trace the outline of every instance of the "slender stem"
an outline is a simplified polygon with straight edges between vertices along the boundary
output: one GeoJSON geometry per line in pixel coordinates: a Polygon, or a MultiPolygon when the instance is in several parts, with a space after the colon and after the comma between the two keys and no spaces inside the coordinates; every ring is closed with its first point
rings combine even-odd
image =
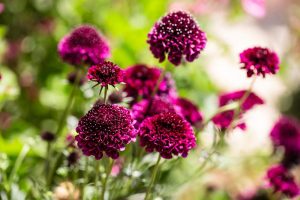
{"type": "Polygon", "coordinates": [[[99,199],[104,200],[106,188],[108,179],[111,173],[112,168],[114,163],[114,161],[112,158],[111,162],[109,158],[109,165],[107,167],[105,179],[103,181],[102,187],[101,198],[99,199]]]}
{"type": "Polygon", "coordinates": [[[11,186],[13,181],[14,181],[14,179],[22,163],[30,149],[30,147],[26,144],[25,144],[22,149],[19,155],[18,156],[13,168],[10,174],[8,181],[8,185],[11,186]]]}
{"type": "Polygon", "coordinates": [[[98,199],[98,195],[97,190],[99,181],[100,171],[100,160],[96,160],[95,165],[95,188],[96,194],[95,192],[96,198],[97,199],[98,199]]]}
{"type": "Polygon", "coordinates": [[[104,91],[104,104],[107,104],[107,98],[108,86],[105,86],[104,91]]]}
{"type": "MultiPolygon", "coordinates": [[[[74,100],[77,88],[78,84],[79,86],[80,76],[80,68],[76,68],[75,75],[75,81],[72,88],[71,92],[67,101],[67,103],[59,122],[57,130],[55,134],[58,137],[61,133],[62,129],[63,129],[66,118],[69,113],[74,100]]],[[[59,161],[62,157],[63,156],[61,152],[56,158],[56,159],[54,162],[54,163],[50,169],[50,173],[48,173],[47,186],[49,187],[53,180],[54,174],[59,166],[58,167],[59,161]]],[[[53,156],[52,155],[52,147],[51,149],[52,144],[50,144],[49,151],[49,157],[53,156]]]]}
{"type": "Polygon", "coordinates": [[[247,99],[250,95],[253,88],[254,84],[256,80],[256,76],[254,76],[254,78],[252,80],[248,89],[242,97],[238,102],[238,106],[235,110],[234,108],[234,113],[233,118],[227,130],[227,132],[229,132],[233,130],[235,125],[235,123],[234,123],[236,119],[237,119],[241,112],[242,105],[247,99]]]}
{"type": "Polygon", "coordinates": [[[213,118],[216,115],[220,113],[234,109],[235,109],[240,105],[236,102],[235,102],[222,106],[219,108],[218,109],[215,114],[208,118],[202,125],[200,130],[203,130],[213,118]]]}
{"type": "MultiPolygon", "coordinates": [[[[45,172],[48,172],[49,168],[50,154],[50,150],[51,152],[50,148],[51,148],[50,142],[47,142],[46,156],[45,161],[45,172]]],[[[48,173],[45,173],[45,179],[47,182],[48,174],[48,173]]]]}
{"type": "Polygon", "coordinates": [[[80,80],[79,73],[79,68],[77,68],[75,72],[75,83],[73,85],[71,92],[67,101],[67,103],[62,115],[60,119],[58,127],[56,132],[56,136],[59,136],[61,132],[63,127],[64,127],[65,120],[67,116],[69,113],[71,107],[73,103],[73,102],[76,92],[77,87],[80,80]]]}
{"type": "Polygon", "coordinates": [[[89,160],[87,156],[85,158],[85,163],[84,176],[83,181],[80,185],[80,193],[81,199],[85,200],[84,199],[84,193],[85,185],[88,184],[88,174],[89,174],[88,170],[89,164],[89,160]]]}
{"type": "Polygon", "coordinates": [[[146,194],[144,200],[148,200],[150,198],[151,194],[152,187],[155,181],[157,175],[160,159],[161,161],[161,157],[160,154],[154,167],[154,168],[151,178],[151,180],[146,192],[146,194]]]}

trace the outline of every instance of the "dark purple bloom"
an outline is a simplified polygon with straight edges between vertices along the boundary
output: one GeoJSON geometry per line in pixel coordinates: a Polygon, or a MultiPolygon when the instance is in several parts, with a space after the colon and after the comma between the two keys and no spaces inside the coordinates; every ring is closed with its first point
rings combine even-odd
{"type": "Polygon", "coordinates": [[[135,140],[136,134],[132,125],[133,121],[130,114],[129,110],[123,107],[117,105],[97,104],[85,115],[81,118],[76,129],[78,134],[75,138],[78,143],[78,146],[82,151],[84,155],[89,156],[93,155],[97,159],[101,159],[105,151],[106,155],[114,159],[119,158],[119,151],[123,151],[125,149],[125,145],[135,140]]]}
{"type": "Polygon", "coordinates": [[[178,111],[191,125],[200,125],[203,120],[203,116],[201,112],[199,111],[197,106],[189,100],[184,98],[177,98],[173,100],[174,105],[175,104],[178,111]]]}
{"type": "Polygon", "coordinates": [[[67,157],[67,161],[68,167],[70,167],[76,164],[80,158],[80,157],[79,153],[75,150],[71,152],[70,152],[68,156],[67,157]]]}
{"type": "Polygon", "coordinates": [[[245,50],[241,53],[240,54],[240,61],[243,65],[242,69],[246,69],[247,71],[247,76],[250,77],[253,75],[262,75],[264,78],[266,74],[275,74],[278,72],[279,68],[279,59],[276,53],[266,48],[258,47],[253,47],[255,48],[250,48],[245,50]]]}
{"type": "Polygon", "coordinates": [[[154,97],[156,98],[146,99],[145,99],[133,105],[132,110],[132,115],[135,122],[134,126],[137,128],[139,127],[139,126],[143,121],[145,119],[148,117],[155,116],[153,115],[159,114],[165,112],[175,112],[174,106],[170,103],[158,97],[154,97]]]}
{"type": "Polygon", "coordinates": [[[199,55],[201,51],[205,48],[207,40],[206,35],[199,27],[197,23],[190,14],[180,11],[176,12],[172,12],[163,17],[160,21],[156,22],[154,26],[148,35],[147,43],[150,45],[150,49],[155,58],[158,58],[160,62],[164,61],[167,53],[168,60],[176,66],[180,64],[183,58],[187,61],[190,62],[194,61],[199,55]]]}
{"type": "Polygon", "coordinates": [[[159,152],[162,157],[166,159],[171,159],[173,155],[187,157],[189,151],[196,146],[196,139],[192,128],[190,124],[177,114],[172,112],[163,112],[163,113],[155,115],[144,120],[140,127],[139,131],[140,141],[141,146],[145,147],[147,152],[151,152],[155,151],[159,152]]]}
{"type": "Polygon", "coordinates": [[[122,103],[124,98],[123,92],[121,91],[115,91],[109,95],[108,99],[111,104],[115,104],[122,103]]]}
{"type": "Polygon", "coordinates": [[[99,83],[100,85],[104,87],[110,85],[114,86],[114,85],[119,83],[123,81],[123,71],[115,64],[109,61],[104,61],[99,64],[91,66],[88,71],[87,78],[92,81],[99,83]]]}
{"type": "Polygon", "coordinates": [[[107,43],[104,38],[100,35],[94,27],[87,25],[83,25],[76,28],[68,35],[63,38],[60,42],[58,46],[58,52],[60,56],[64,61],[69,63],[73,65],[88,64],[98,64],[110,56],[110,52],[109,47],[107,43]]]}
{"type": "Polygon", "coordinates": [[[47,142],[52,142],[56,139],[56,135],[53,133],[49,131],[45,131],[41,133],[41,136],[42,140],[46,141],[47,142]]]}
{"type": "Polygon", "coordinates": [[[270,136],[274,145],[276,148],[280,146],[283,147],[284,151],[283,165],[287,167],[289,167],[300,162],[300,123],[295,119],[287,117],[281,117],[275,124],[271,131],[270,136]]]}
{"type": "MultiPolygon", "coordinates": [[[[68,74],[68,82],[73,85],[74,83],[75,85],[76,77],[76,72],[72,72],[68,74]]],[[[86,79],[85,77],[77,77],[81,80],[78,81],[78,85],[81,86],[85,83],[86,79]]]]}
{"type": "Polygon", "coordinates": [[[277,165],[270,168],[267,172],[267,177],[269,185],[269,186],[273,188],[274,192],[279,192],[291,198],[295,197],[300,194],[300,189],[299,187],[294,180],[294,177],[288,171],[285,167],[281,165],[277,165]]]}
{"type": "MultiPolygon", "coordinates": [[[[233,121],[234,115],[234,110],[230,110],[222,112],[214,116],[212,120],[216,126],[222,129],[227,129],[233,121]]],[[[234,102],[236,102],[242,100],[246,94],[247,90],[239,90],[241,91],[237,91],[229,93],[224,94],[219,97],[219,107],[222,107],[234,102]]],[[[260,105],[264,103],[264,101],[254,93],[252,91],[244,100],[244,101],[241,105],[241,109],[238,118],[241,118],[243,113],[251,109],[256,105],[260,105]]],[[[236,126],[243,130],[247,127],[245,123],[240,123],[236,126]]]]}
{"type": "MultiPolygon", "coordinates": [[[[124,81],[126,84],[124,90],[127,94],[128,96],[134,98],[133,102],[136,102],[139,97],[141,98],[145,98],[146,99],[151,97],[152,93],[155,89],[158,81],[161,74],[161,69],[154,67],[149,67],[146,65],[142,64],[138,64],[130,67],[125,70],[124,81]]],[[[176,90],[174,86],[174,83],[169,74],[168,74],[159,85],[157,93],[160,96],[167,96],[176,95],[176,90]]]]}

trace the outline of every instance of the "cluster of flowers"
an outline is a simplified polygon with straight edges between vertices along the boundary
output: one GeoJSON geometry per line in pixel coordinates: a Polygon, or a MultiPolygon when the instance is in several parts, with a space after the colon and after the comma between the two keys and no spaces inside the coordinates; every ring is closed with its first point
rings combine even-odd
{"type": "MultiPolygon", "coordinates": [[[[148,152],[157,151],[164,159],[169,159],[175,156],[187,157],[189,151],[196,146],[196,139],[193,128],[200,130],[203,126],[203,115],[195,104],[189,100],[178,96],[174,80],[171,75],[160,68],[141,64],[128,67],[124,70],[112,62],[107,60],[110,54],[109,46],[104,38],[94,27],[85,25],[77,28],[69,35],[63,38],[58,47],[59,54],[64,61],[76,66],[86,64],[90,66],[86,78],[101,86],[101,90],[120,83],[125,83],[122,91],[112,93],[109,97],[109,101],[107,105],[105,93],[104,102],[99,101],[80,119],[76,130],[78,134],[75,138],[78,146],[85,156],[93,156],[97,159],[101,159],[105,155],[113,159],[118,159],[120,151],[125,150],[127,144],[136,141],[136,137],[139,137],[140,144],[148,152]],[[123,96],[131,98],[127,108],[117,104],[123,102],[123,96]]],[[[207,40],[206,35],[199,27],[195,20],[187,13],[179,11],[167,14],[154,25],[148,36],[147,42],[153,55],[162,62],[166,59],[176,67],[183,62],[193,62],[205,47],[207,40]]],[[[268,173],[270,183],[276,191],[280,191],[290,196],[298,195],[298,189],[292,178],[287,172],[290,167],[291,161],[299,160],[300,136],[299,126],[295,126],[291,121],[284,118],[278,122],[271,134],[275,147],[283,146],[285,151],[282,165],[270,169],[268,173]],[[288,138],[285,134],[290,134],[288,138]],[[298,141],[295,145],[296,137],[298,141]]],[[[263,104],[264,100],[249,90],[241,90],[224,94],[219,97],[219,106],[221,111],[212,118],[212,122],[219,128],[224,131],[230,128],[238,127],[242,129],[246,129],[246,124],[241,121],[243,114],[257,105],[263,104]],[[221,109],[234,102],[238,103],[238,108],[221,109]]],[[[266,48],[256,47],[244,50],[240,55],[241,68],[246,70],[249,78],[253,76],[260,76],[264,77],[268,74],[276,74],[279,69],[279,60],[276,53],[266,48]]],[[[75,83],[76,77],[69,77],[69,81],[75,83]]]]}
{"type": "Polygon", "coordinates": [[[277,151],[283,150],[283,157],[280,164],[277,165],[270,168],[267,173],[267,176],[269,180],[269,185],[273,187],[275,191],[279,191],[289,197],[294,197],[300,194],[300,186],[296,184],[293,175],[290,173],[293,167],[300,163],[300,122],[293,118],[282,116],[276,123],[271,131],[270,136],[272,140],[274,148],[277,151]]]}
{"type": "MultiPolygon", "coordinates": [[[[157,67],[151,67],[144,64],[138,64],[123,70],[115,64],[106,60],[110,54],[108,44],[101,34],[93,27],[85,25],[75,29],[71,34],[63,38],[58,46],[59,54],[64,61],[76,66],[84,64],[90,65],[86,78],[95,82],[103,87],[114,86],[122,82],[126,83],[123,89],[125,96],[130,98],[129,109],[119,105],[100,102],[96,103],[88,113],[81,118],[76,129],[77,133],[76,140],[78,146],[86,156],[93,156],[97,159],[101,159],[105,153],[109,157],[115,159],[119,157],[119,151],[123,151],[128,143],[136,140],[136,136],[140,136],[140,143],[148,152],[157,151],[163,158],[170,158],[174,155],[186,157],[189,150],[196,146],[196,140],[192,126],[200,126],[203,118],[196,105],[185,98],[178,97],[173,79],[170,74],[157,67]]],[[[155,24],[148,36],[148,42],[153,55],[163,61],[168,54],[168,60],[175,65],[179,65],[183,59],[190,62],[197,58],[200,52],[206,45],[206,35],[201,30],[193,18],[185,12],[175,12],[167,15],[155,24]]],[[[112,93],[109,97],[109,103],[122,102],[123,94],[112,93]]],[[[69,76],[69,82],[75,83],[74,76],[69,76]]]]}

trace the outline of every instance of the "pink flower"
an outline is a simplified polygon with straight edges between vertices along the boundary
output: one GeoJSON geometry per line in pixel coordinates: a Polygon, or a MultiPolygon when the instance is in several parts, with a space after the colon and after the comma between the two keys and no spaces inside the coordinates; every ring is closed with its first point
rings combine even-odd
{"type": "Polygon", "coordinates": [[[264,78],[266,74],[275,74],[278,72],[279,68],[279,59],[276,53],[266,48],[259,47],[255,47],[253,48],[249,48],[240,53],[240,63],[244,65],[240,68],[247,70],[247,76],[250,77],[254,75],[260,76],[261,74],[264,78]]]}
{"type": "Polygon", "coordinates": [[[150,49],[155,58],[158,58],[160,62],[164,61],[167,55],[169,61],[176,66],[180,64],[184,58],[188,62],[194,61],[199,55],[201,51],[205,48],[207,40],[206,35],[199,27],[197,23],[192,16],[186,13],[181,11],[176,12],[172,12],[163,17],[160,21],[156,22],[154,26],[148,35],[148,39],[147,41],[150,46],[150,49]]]}
{"type": "Polygon", "coordinates": [[[242,0],[242,5],[244,10],[249,14],[255,17],[261,18],[265,16],[266,12],[266,9],[265,0],[242,0]]]}
{"type": "MultiPolygon", "coordinates": [[[[232,122],[233,124],[234,116],[234,110],[229,110],[217,114],[214,116],[212,120],[215,125],[221,129],[228,129],[232,122]]],[[[237,116],[239,120],[243,116],[241,115],[255,106],[255,105],[259,105],[264,103],[264,101],[254,93],[252,92],[251,92],[241,105],[241,110],[239,116],[237,116]]],[[[243,97],[247,91],[245,90],[239,90],[241,91],[237,91],[224,94],[219,97],[219,107],[222,107],[231,103],[234,102],[240,101],[243,97]]],[[[243,130],[247,127],[245,123],[240,123],[236,126],[243,130]]]]}
{"type": "Polygon", "coordinates": [[[123,81],[123,70],[120,69],[120,67],[113,63],[109,61],[104,61],[96,65],[92,65],[89,69],[88,71],[87,78],[90,80],[98,83],[103,87],[110,85],[113,86],[123,81]]]}
{"type": "Polygon", "coordinates": [[[147,152],[151,152],[155,151],[159,152],[162,157],[166,159],[171,159],[174,155],[178,156],[187,157],[189,151],[196,146],[196,139],[192,128],[190,124],[177,114],[172,112],[163,112],[163,113],[155,115],[144,120],[140,127],[139,132],[140,142],[141,146],[145,147],[147,152]]]}
{"type": "Polygon", "coordinates": [[[73,65],[88,64],[98,64],[110,56],[110,52],[109,47],[105,39],[98,32],[94,27],[87,25],[83,25],[76,28],[68,35],[63,38],[59,43],[58,48],[58,52],[60,56],[64,61],[69,63],[73,65]]]}
{"type": "Polygon", "coordinates": [[[294,177],[290,174],[286,168],[281,165],[277,165],[270,168],[267,172],[267,177],[269,186],[273,188],[274,192],[279,192],[287,196],[292,198],[298,196],[300,193],[300,189],[299,187],[294,180],[294,177]]]}
{"type": "Polygon", "coordinates": [[[125,149],[125,145],[135,140],[136,134],[133,125],[133,121],[130,114],[129,110],[123,107],[116,105],[100,104],[96,104],[87,114],[80,119],[76,131],[78,134],[75,138],[78,144],[78,146],[82,151],[84,155],[89,156],[93,156],[97,159],[101,159],[103,156],[104,151],[108,156],[116,160],[119,156],[119,151],[123,151],[125,149]]]}

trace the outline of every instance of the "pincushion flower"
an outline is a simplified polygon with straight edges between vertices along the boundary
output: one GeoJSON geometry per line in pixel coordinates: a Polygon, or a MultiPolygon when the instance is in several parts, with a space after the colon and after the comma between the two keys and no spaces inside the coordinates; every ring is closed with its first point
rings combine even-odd
{"type": "Polygon", "coordinates": [[[49,131],[45,131],[41,133],[41,139],[47,142],[52,142],[56,139],[56,135],[53,133],[49,131]]]}
{"type": "Polygon", "coordinates": [[[196,141],[194,133],[192,128],[190,124],[177,114],[172,112],[163,112],[163,113],[155,115],[144,120],[140,127],[139,132],[140,142],[141,146],[145,147],[146,151],[149,152],[157,151],[163,158],[167,159],[171,159],[174,155],[178,156],[187,157],[189,151],[196,146],[196,141]]]}
{"type": "MultiPolygon", "coordinates": [[[[223,130],[228,128],[233,122],[234,118],[234,110],[229,110],[217,114],[214,116],[212,120],[215,125],[223,130]]],[[[237,91],[224,94],[219,97],[219,107],[222,107],[231,103],[239,101],[243,98],[247,91],[245,90],[239,90],[241,91],[237,91]]],[[[264,103],[264,101],[254,93],[252,92],[251,92],[244,101],[241,105],[240,112],[238,118],[241,118],[243,113],[251,109],[256,105],[260,105],[264,103]]],[[[244,123],[240,123],[236,126],[244,130],[246,128],[246,124],[244,123]]]]}
{"type": "Polygon", "coordinates": [[[200,113],[196,105],[189,100],[184,98],[177,98],[173,100],[174,105],[175,104],[178,111],[191,125],[200,125],[203,120],[203,116],[201,112],[200,113]]]}
{"type": "Polygon", "coordinates": [[[123,81],[123,71],[115,64],[109,61],[104,61],[99,64],[91,66],[88,71],[87,78],[92,81],[96,82],[102,86],[103,87],[110,85],[114,86],[114,85],[119,83],[123,81]]]}
{"type": "Polygon", "coordinates": [[[78,134],[75,139],[78,143],[78,147],[82,150],[83,154],[87,156],[93,156],[97,159],[101,159],[103,156],[104,151],[108,157],[115,159],[119,157],[119,151],[123,151],[125,149],[125,145],[135,140],[136,134],[133,127],[133,121],[130,114],[129,110],[123,107],[116,105],[100,104],[96,104],[86,115],[81,118],[76,129],[78,134]]]}
{"type": "Polygon", "coordinates": [[[73,65],[88,64],[98,64],[102,61],[110,56],[110,50],[108,45],[103,36],[99,34],[97,30],[93,27],[88,25],[83,25],[76,28],[68,35],[63,38],[60,42],[58,46],[58,52],[60,56],[64,61],[69,63],[73,65]]]}
{"type": "Polygon", "coordinates": [[[275,124],[271,131],[270,136],[275,147],[275,148],[279,147],[283,147],[284,151],[283,165],[287,167],[291,167],[291,166],[300,162],[300,123],[295,119],[288,117],[281,117],[275,124]]]}
{"type": "Polygon", "coordinates": [[[267,172],[268,185],[273,188],[274,192],[279,192],[291,198],[298,196],[300,193],[300,189],[298,185],[296,183],[293,176],[288,171],[285,167],[281,165],[277,165],[270,168],[267,172]]]}
{"type": "Polygon", "coordinates": [[[201,51],[205,48],[207,40],[206,35],[199,27],[197,23],[190,14],[186,13],[182,11],[178,11],[169,13],[156,23],[148,35],[147,43],[150,45],[150,49],[155,58],[158,58],[160,62],[164,61],[167,55],[169,61],[176,66],[180,64],[183,58],[187,61],[190,62],[194,61],[199,55],[201,51]]]}
{"type": "Polygon", "coordinates": [[[152,99],[145,99],[133,105],[132,110],[132,115],[135,122],[134,124],[135,128],[138,128],[139,126],[143,121],[145,119],[148,117],[155,116],[153,115],[159,114],[165,112],[175,112],[174,106],[170,103],[163,99],[158,97],[156,97],[152,99]]]}
{"type": "MultiPolygon", "coordinates": [[[[158,81],[161,74],[161,69],[154,67],[149,67],[146,65],[142,64],[138,64],[128,68],[125,70],[124,81],[126,84],[124,90],[130,98],[131,96],[134,100],[134,102],[137,101],[138,96],[139,97],[144,98],[146,99],[151,97],[152,93],[155,89],[158,81]]],[[[169,96],[173,95],[174,97],[176,94],[176,89],[174,88],[174,84],[169,74],[167,74],[163,80],[159,85],[157,93],[160,96],[169,96]]]]}
{"type": "Polygon", "coordinates": [[[279,68],[279,62],[280,62],[278,57],[277,54],[269,49],[260,47],[253,47],[255,48],[250,48],[245,50],[241,53],[240,54],[240,63],[242,63],[243,64],[242,69],[248,70],[247,71],[247,76],[250,77],[254,75],[260,76],[261,74],[264,78],[266,74],[275,74],[278,72],[279,68]]]}

